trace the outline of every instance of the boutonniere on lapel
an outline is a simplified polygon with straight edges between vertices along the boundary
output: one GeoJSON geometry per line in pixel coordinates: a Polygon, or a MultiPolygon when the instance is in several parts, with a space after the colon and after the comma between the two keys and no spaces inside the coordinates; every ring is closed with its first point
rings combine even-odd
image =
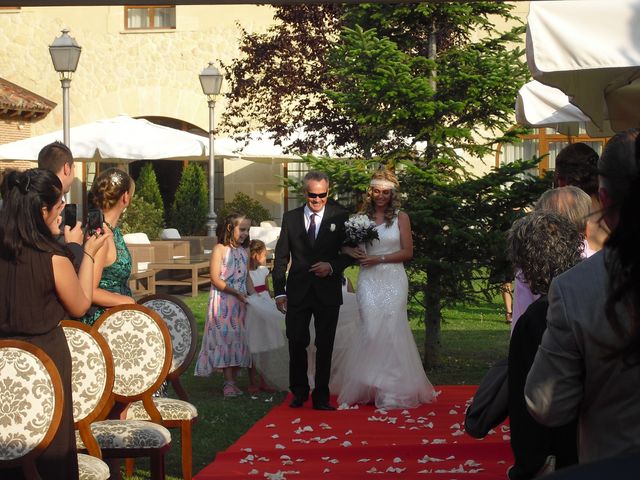
{"type": "Polygon", "coordinates": [[[337,226],[333,223],[331,223],[330,226],[330,231],[333,232],[335,231],[336,227],[337,226]]]}

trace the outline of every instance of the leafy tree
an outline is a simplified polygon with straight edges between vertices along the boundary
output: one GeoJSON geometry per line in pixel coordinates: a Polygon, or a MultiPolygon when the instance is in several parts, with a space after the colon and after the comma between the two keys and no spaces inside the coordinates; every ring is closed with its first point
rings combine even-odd
{"type": "Polygon", "coordinates": [[[142,198],[161,212],[161,216],[164,217],[164,204],[155,172],[151,163],[149,162],[144,164],[136,181],[136,187],[135,196],[142,198]]]}
{"type": "Polygon", "coordinates": [[[208,191],[206,178],[202,167],[192,162],[187,165],[183,171],[175,196],[171,212],[171,226],[179,231],[181,235],[204,235],[206,231],[206,224],[208,212],[208,191]]]}
{"type": "MultiPolygon", "coordinates": [[[[509,165],[478,179],[470,173],[468,162],[492,153],[497,143],[514,141],[520,132],[510,126],[517,90],[529,78],[519,41],[524,28],[511,14],[511,4],[479,1],[406,4],[374,4],[275,7],[278,23],[263,35],[245,34],[241,48],[243,55],[228,66],[231,88],[225,122],[227,127],[243,133],[258,127],[275,133],[276,138],[294,139],[290,149],[302,152],[329,147],[388,166],[401,165],[403,187],[407,194],[406,208],[412,219],[415,241],[411,280],[412,289],[424,307],[426,366],[437,365],[443,307],[452,303],[477,299],[477,276],[483,276],[497,255],[496,242],[502,241],[504,227],[517,210],[530,203],[543,187],[539,180],[522,175],[533,163],[509,165]],[[517,26],[501,32],[493,26],[497,19],[517,26]],[[241,111],[249,115],[247,120],[238,121],[241,111]]],[[[354,167],[352,180],[361,181],[368,168],[354,167]]]]}
{"type": "Polygon", "coordinates": [[[122,217],[122,229],[123,233],[129,233],[144,232],[152,240],[158,239],[164,226],[164,218],[161,210],[141,196],[134,195],[131,203],[122,217]]]}
{"type": "Polygon", "coordinates": [[[227,216],[232,213],[239,213],[247,216],[255,226],[259,225],[261,221],[273,220],[268,210],[261,205],[258,201],[241,192],[236,193],[236,194],[231,202],[226,202],[217,214],[219,223],[227,216]]]}

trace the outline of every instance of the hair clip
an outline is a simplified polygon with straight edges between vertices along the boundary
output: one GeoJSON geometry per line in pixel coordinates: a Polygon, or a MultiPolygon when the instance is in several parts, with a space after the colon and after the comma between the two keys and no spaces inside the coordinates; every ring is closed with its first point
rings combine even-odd
{"type": "Polygon", "coordinates": [[[110,179],[111,183],[119,187],[122,182],[122,178],[119,174],[117,170],[110,174],[110,179]]]}

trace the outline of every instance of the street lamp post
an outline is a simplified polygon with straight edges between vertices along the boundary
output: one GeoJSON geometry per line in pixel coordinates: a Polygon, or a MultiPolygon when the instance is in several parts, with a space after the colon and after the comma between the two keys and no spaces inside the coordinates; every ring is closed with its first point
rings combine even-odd
{"type": "MultiPolygon", "coordinates": [[[[68,35],[69,29],[62,29],[62,35],[54,39],[53,43],[49,46],[49,50],[55,70],[59,73],[59,77],[61,82],[63,95],[63,138],[64,144],[71,149],[70,139],[69,102],[69,91],[72,75],[76,70],[81,52],[81,48],[74,39],[68,35]]],[[[68,192],[65,197],[67,202],[70,200],[68,192]]]]}
{"type": "Polygon", "coordinates": [[[209,236],[215,236],[216,229],[215,194],[214,184],[215,178],[214,139],[215,121],[214,112],[216,99],[220,92],[223,78],[222,75],[211,61],[208,66],[200,73],[199,77],[204,94],[207,95],[209,110],[209,209],[207,225],[209,236]]]}

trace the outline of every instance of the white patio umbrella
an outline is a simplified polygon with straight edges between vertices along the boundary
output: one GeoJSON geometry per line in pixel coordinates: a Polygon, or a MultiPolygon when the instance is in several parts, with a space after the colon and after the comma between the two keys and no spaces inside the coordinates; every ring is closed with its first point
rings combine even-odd
{"type": "Polygon", "coordinates": [[[530,2],[527,32],[527,60],[533,78],[547,85],[560,89],[569,97],[572,104],[576,106],[590,118],[596,126],[603,128],[604,121],[608,119],[614,131],[640,126],[640,41],[638,26],[640,22],[640,0],[621,0],[609,1],[589,0],[573,1],[540,1],[530,2]]]}
{"type": "Polygon", "coordinates": [[[215,149],[219,146],[226,151],[231,152],[238,158],[249,161],[260,163],[284,163],[290,161],[298,161],[302,158],[298,155],[284,153],[283,147],[276,144],[269,134],[260,132],[251,132],[246,142],[236,140],[230,137],[216,138],[215,143],[215,149]]]}
{"type": "Polygon", "coordinates": [[[550,87],[534,80],[521,87],[516,98],[516,119],[519,124],[534,127],[548,127],[570,136],[579,134],[580,127],[584,127],[589,135],[593,137],[608,137],[614,134],[607,120],[603,122],[603,128],[598,127],[592,123],[590,118],[577,107],[570,102],[566,94],[556,88],[550,87]]]}
{"type": "MultiPolygon", "coordinates": [[[[229,151],[236,155],[237,158],[258,163],[283,163],[295,161],[301,161],[301,157],[302,153],[298,154],[292,153],[284,153],[284,147],[290,145],[293,140],[285,141],[283,146],[276,144],[272,134],[268,132],[255,131],[250,133],[246,141],[240,141],[229,137],[219,138],[216,139],[216,149],[219,144],[225,151],[229,151]]],[[[345,159],[354,158],[354,157],[340,153],[330,147],[327,152],[311,152],[312,155],[325,157],[345,159]]],[[[418,152],[422,152],[426,148],[427,142],[418,142],[413,146],[418,152]]],[[[293,139],[304,137],[304,132],[300,131],[293,134],[293,139]]]]}
{"type": "MultiPolygon", "coordinates": [[[[173,159],[208,160],[208,138],[153,123],[143,119],[136,119],[123,115],[112,118],[98,121],[72,128],[70,132],[71,150],[76,160],[84,161],[102,159],[127,163],[139,160],[173,159]]],[[[0,160],[28,160],[35,161],[41,148],[56,140],[62,141],[63,135],[61,130],[47,134],[6,144],[0,146],[0,160]]],[[[226,158],[234,158],[238,156],[215,143],[215,155],[226,158]]]]}

